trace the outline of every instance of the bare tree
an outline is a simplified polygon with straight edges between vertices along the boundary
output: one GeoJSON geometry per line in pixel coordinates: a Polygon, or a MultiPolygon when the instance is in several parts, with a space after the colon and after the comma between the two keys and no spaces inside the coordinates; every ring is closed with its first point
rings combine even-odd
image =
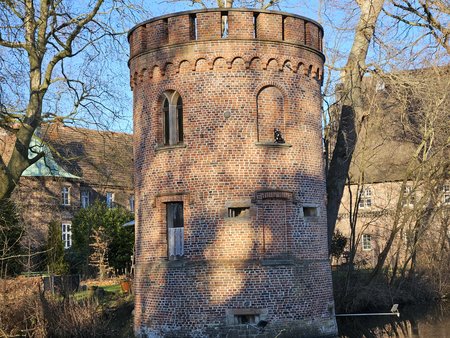
{"type": "Polygon", "coordinates": [[[430,35],[434,38],[436,42],[444,48],[450,55],[450,1],[446,0],[390,0],[394,7],[394,11],[386,10],[387,14],[404,23],[413,27],[424,29],[430,35]]]}
{"type": "Polygon", "coordinates": [[[92,248],[92,252],[89,257],[89,265],[93,266],[97,271],[99,280],[103,280],[112,269],[109,265],[107,256],[108,250],[108,246],[110,242],[110,238],[106,235],[104,227],[101,226],[97,229],[92,229],[91,239],[92,243],[88,245],[92,248]]]}
{"type": "MultiPolygon", "coordinates": [[[[87,3],[79,4],[63,0],[33,0],[15,1],[5,0],[0,2],[0,69],[1,99],[0,127],[14,135],[15,144],[10,154],[2,153],[0,159],[0,200],[9,197],[17,185],[23,171],[44,156],[42,152],[30,148],[30,142],[36,129],[43,123],[74,119],[81,110],[94,121],[98,121],[97,111],[114,111],[104,104],[108,91],[103,85],[109,81],[102,77],[102,64],[97,62],[97,68],[90,67],[103,53],[101,44],[123,33],[122,24],[133,20],[135,11],[140,8],[127,0],[98,0],[87,3]],[[29,152],[35,153],[29,157],[29,152]]],[[[103,46],[111,52],[113,46],[103,46]]]]}
{"type": "Polygon", "coordinates": [[[448,107],[450,103],[450,78],[448,68],[435,67],[416,71],[391,73],[385,75],[390,85],[388,102],[391,99],[394,114],[390,125],[391,131],[399,142],[411,144],[411,150],[403,178],[389,234],[372,273],[372,280],[380,273],[386,262],[388,256],[400,234],[404,231],[408,238],[408,251],[403,260],[403,267],[398,267],[398,255],[394,262],[393,271],[393,279],[398,271],[403,278],[407,272],[413,274],[416,267],[418,249],[430,230],[439,232],[434,221],[441,211],[446,211],[447,207],[442,203],[442,189],[450,171],[450,163],[448,156],[450,149],[450,139],[448,135],[447,123],[450,118],[448,107]],[[410,207],[405,209],[405,203],[410,207]]]}

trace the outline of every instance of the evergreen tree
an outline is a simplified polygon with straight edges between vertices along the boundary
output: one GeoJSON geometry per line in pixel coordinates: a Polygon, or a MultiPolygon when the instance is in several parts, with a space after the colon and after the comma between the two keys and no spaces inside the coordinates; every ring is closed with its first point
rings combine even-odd
{"type": "Polygon", "coordinates": [[[53,219],[49,225],[47,243],[46,247],[47,263],[50,272],[56,274],[63,274],[67,272],[67,265],[64,258],[64,244],[62,240],[62,233],[61,224],[53,219]]]}
{"type": "Polygon", "coordinates": [[[102,227],[105,234],[109,239],[107,251],[107,259],[110,266],[117,270],[122,270],[128,266],[130,262],[134,243],[134,227],[123,227],[122,225],[134,218],[134,214],[121,207],[108,208],[104,202],[97,201],[85,209],[80,210],[75,216],[72,222],[72,237],[73,241],[71,251],[71,261],[72,267],[75,270],[84,274],[88,274],[93,271],[89,267],[89,258],[93,251],[92,242],[93,244],[92,233],[102,227]]]}

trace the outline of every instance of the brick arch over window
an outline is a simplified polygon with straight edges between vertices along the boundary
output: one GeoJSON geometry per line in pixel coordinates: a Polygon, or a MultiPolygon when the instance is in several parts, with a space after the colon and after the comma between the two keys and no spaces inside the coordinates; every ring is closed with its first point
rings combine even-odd
{"type": "Polygon", "coordinates": [[[184,137],[183,132],[183,102],[182,98],[178,92],[171,90],[166,90],[162,95],[160,107],[161,111],[161,124],[160,143],[165,146],[174,145],[178,144],[183,143],[184,137]]]}
{"type": "Polygon", "coordinates": [[[278,129],[284,137],[285,135],[285,99],[283,94],[279,88],[269,85],[260,90],[257,96],[257,112],[258,142],[274,142],[274,129],[278,129]]]}

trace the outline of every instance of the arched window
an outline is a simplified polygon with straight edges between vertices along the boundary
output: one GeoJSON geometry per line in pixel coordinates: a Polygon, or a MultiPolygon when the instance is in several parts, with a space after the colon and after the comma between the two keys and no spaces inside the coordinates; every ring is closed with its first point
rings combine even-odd
{"type": "Polygon", "coordinates": [[[173,91],[168,91],[164,93],[162,108],[163,133],[162,140],[164,145],[175,145],[183,142],[183,111],[182,98],[177,92],[173,91]]]}

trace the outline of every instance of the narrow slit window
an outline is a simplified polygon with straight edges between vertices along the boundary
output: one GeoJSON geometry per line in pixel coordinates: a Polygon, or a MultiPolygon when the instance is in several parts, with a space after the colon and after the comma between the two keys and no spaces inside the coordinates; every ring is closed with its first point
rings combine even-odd
{"type": "Polygon", "coordinates": [[[183,141],[183,105],[181,96],[179,96],[177,102],[177,109],[176,107],[177,113],[178,133],[178,142],[182,143],[183,141]]]}
{"type": "Polygon", "coordinates": [[[191,14],[190,18],[191,22],[190,31],[190,36],[191,40],[198,40],[198,31],[197,22],[197,18],[195,14],[191,14]]]}
{"type": "Polygon", "coordinates": [[[228,28],[229,28],[228,23],[228,12],[223,12],[222,15],[221,19],[222,23],[222,38],[227,38],[229,33],[228,28]]]}
{"type": "Polygon", "coordinates": [[[170,122],[169,105],[169,101],[166,97],[163,104],[164,125],[164,145],[169,145],[170,141],[170,122]]]}
{"type": "Polygon", "coordinates": [[[286,17],[283,16],[282,19],[282,41],[286,40],[285,39],[285,29],[286,21],[286,17]]]}
{"type": "Polygon", "coordinates": [[[250,208],[248,207],[231,207],[229,208],[228,209],[228,217],[231,218],[239,218],[248,217],[250,213],[250,208]]]}
{"type": "Polygon", "coordinates": [[[254,13],[253,20],[253,38],[256,39],[257,37],[257,17],[258,13],[254,13]]]}

